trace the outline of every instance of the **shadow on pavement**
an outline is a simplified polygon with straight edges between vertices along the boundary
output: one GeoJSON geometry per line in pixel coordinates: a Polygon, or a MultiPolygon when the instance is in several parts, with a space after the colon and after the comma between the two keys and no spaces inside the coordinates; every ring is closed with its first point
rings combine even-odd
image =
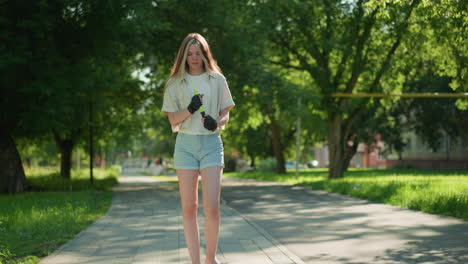
{"type": "Polygon", "coordinates": [[[224,178],[223,183],[222,197],[228,205],[238,210],[268,232],[276,239],[307,263],[468,263],[468,224],[464,221],[449,217],[432,215],[406,209],[358,199],[342,195],[328,193],[305,186],[292,186],[285,184],[239,180],[224,178]]]}

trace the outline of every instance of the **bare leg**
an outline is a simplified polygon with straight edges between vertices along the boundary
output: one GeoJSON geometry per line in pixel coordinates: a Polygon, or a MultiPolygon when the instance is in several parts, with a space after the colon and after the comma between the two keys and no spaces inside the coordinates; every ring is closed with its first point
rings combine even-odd
{"type": "Polygon", "coordinates": [[[198,170],[176,170],[179,182],[179,189],[183,214],[183,222],[185,238],[191,259],[193,264],[200,264],[200,237],[197,220],[198,196],[198,170]]]}
{"type": "Polygon", "coordinates": [[[206,250],[206,259],[205,263],[210,264],[215,264],[219,263],[216,259],[216,254],[218,243],[220,224],[220,198],[221,178],[223,167],[209,167],[201,170],[202,178],[203,206],[205,214],[205,228],[206,250]]]}

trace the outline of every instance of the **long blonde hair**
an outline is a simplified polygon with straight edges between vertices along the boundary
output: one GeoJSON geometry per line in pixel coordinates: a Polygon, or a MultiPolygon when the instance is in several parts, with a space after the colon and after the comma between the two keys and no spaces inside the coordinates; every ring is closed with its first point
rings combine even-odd
{"type": "Polygon", "coordinates": [[[170,74],[168,79],[175,78],[182,78],[188,69],[188,65],[186,63],[187,55],[190,45],[195,44],[200,48],[201,52],[201,56],[204,63],[203,65],[206,71],[210,72],[214,72],[222,74],[221,70],[218,66],[216,61],[213,57],[207,41],[206,41],[204,37],[197,33],[189,33],[182,42],[170,74]]]}

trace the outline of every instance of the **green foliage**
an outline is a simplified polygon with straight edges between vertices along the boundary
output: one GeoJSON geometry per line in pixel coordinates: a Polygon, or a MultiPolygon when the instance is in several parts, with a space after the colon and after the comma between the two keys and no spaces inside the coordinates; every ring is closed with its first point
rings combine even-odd
{"type": "Polygon", "coordinates": [[[73,237],[97,219],[104,215],[110,205],[112,194],[108,192],[83,191],[70,193],[64,192],[48,192],[18,194],[13,196],[9,195],[0,195],[0,245],[2,246],[3,260],[6,263],[37,263],[37,257],[42,257],[48,255],[69,239],[73,237]],[[23,259],[16,259],[20,257],[23,259]]]}
{"type": "Polygon", "coordinates": [[[0,253],[0,263],[3,264],[35,264],[40,262],[42,260],[35,256],[29,256],[17,258],[16,259],[14,255],[8,255],[8,251],[6,254],[0,253]]]}
{"type": "Polygon", "coordinates": [[[302,185],[307,185],[330,192],[334,192],[374,201],[405,207],[429,213],[446,215],[468,220],[468,175],[466,171],[446,170],[402,169],[379,170],[357,169],[346,172],[346,176],[341,179],[327,179],[326,170],[322,169],[302,170],[297,180],[293,172],[283,176],[273,173],[250,172],[246,173],[227,173],[226,176],[252,178],[262,180],[286,182],[302,185]]]}
{"type": "MultiPolygon", "coordinates": [[[[272,155],[271,122],[275,121],[279,125],[281,145],[286,156],[293,157],[295,119],[302,116],[302,143],[308,145],[327,140],[327,123],[334,116],[340,116],[344,122],[341,142],[372,140],[373,133],[378,132],[397,149],[405,147],[398,135],[400,123],[392,108],[398,99],[371,100],[365,99],[339,99],[328,96],[333,92],[382,92],[386,93],[415,92],[408,84],[422,79],[420,64],[429,64],[435,75],[449,77],[451,90],[466,92],[466,35],[467,10],[465,1],[433,1],[427,0],[405,1],[265,1],[261,0],[239,1],[188,1],[181,5],[179,1],[126,0],[106,1],[76,0],[30,1],[5,1],[1,11],[0,83],[3,88],[0,100],[0,126],[17,138],[41,138],[53,131],[64,139],[76,135],[76,143],[85,150],[89,101],[93,102],[94,132],[98,149],[113,159],[120,152],[131,150],[136,154],[148,154],[168,157],[172,155],[174,140],[167,118],[160,110],[164,84],[181,41],[188,32],[199,32],[206,37],[227,79],[237,106],[232,110],[230,122],[224,132],[226,152],[238,151],[254,160],[272,155]],[[297,97],[302,97],[302,110],[297,109],[297,97]],[[144,75],[146,81],[139,80],[137,75],[144,75]]],[[[456,100],[459,108],[467,107],[466,100],[456,100]]],[[[29,149],[29,153],[40,151],[29,149]]]]}
{"type": "MultiPolygon", "coordinates": [[[[371,142],[375,133],[380,133],[391,148],[401,152],[405,145],[401,137],[402,123],[393,107],[398,99],[369,100],[365,99],[333,99],[326,97],[332,92],[383,92],[387,93],[414,92],[413,88],[406,86],[411,81],[418,80],[422,77],[417,64],[437,58],[437,67],[453,68],[454,64],[444,65],[443,60],[454,60],[452,55],[443,53],[444,46],[436,41],[436,29],[445,34],[444,38],[448,40],[460,30],[462,4],[448,1],[344,1],[253,1],[246,2],[226,1],[211,2],[204,8],[196,8],[196,12],[189,12],[175,2],[161,3],[158,13],[169,25],[151,52],[160,56],[158,68],[151,73],[155,81],[153,86],[162,96],[162,83],[166,77],[178,47],[177,43],[189,32],[199,32],[206,36],[220,65],[225,72],[237,105],[231,112],[230,122],[224,132],[226,152],[238,151],[252,159],[267,157],[272,154],[270,125],[272,120],[277,120],[281,131],[281,142],[287,157],[294,157],[293,139],[296,116],[302,116],[303,145],[312,145],[318,141],[325,141],[327,134],[326,123],[332,113],[340,113],[351,131],[344,133],[349,136],[343,142],[349,140],[371,142]],[[451,26],[443,24],[444,10],[450,10],[454,16],[449,16],[451,26]],[[297,111],[297,99],[302,96],[303,110],[297,111]],[[319,97],[312,95],[319,93],[319,97]]],[[[171,156],[173,137],[165,115],[154,114],[147,136],[142,135],[139,142],[146,142],[146,149],[155,144],[151,152],[171,156]]],[[[158,113],[162,97],[155,98],[154,113],[158,113]]]]}
{"type": "Polygon", "coordinates": [[[432,48],[428,54],[432,60],[437,62],[435,67],[440,75],[451,77],[451,85],[452,89],[458,92],[468,92],[468,86],[467,77],[468,71],[467,66],[468,56],[468,48],[466,44],[468,33],[466,26],[468,22],[468,4],[464,1],[454,1],[445,0],[433,2],[431,1],[421,11],[421,16],[425,19],[425,23],[429,24],[430,28],[433,32],[433,37],[430,44],[437,48],[432,48]]]}
{"type": "Polygon", "coordinates": [[[60,157],[59,152],[56,145],[52,140],[45,137],[39,137],[34,139],[22,138],[16,140],[17,149],[24,164],[29,167],[46,166],[58,166],[60,162],[60,157]]]}
{"type": "MultiPolygon", "coordinates": [[[[445,134],[453,140],[452,144],[456,143],[456,139],[462,137],[468,139],[467,125],[468,115],[468,111],[462,111],[457,108],[455,103],[456,99],[448,98],[431,100],[425,99],[415,99],[406,101],[408,105],[406,115],[407,121],[415,131],[422,139],[426,143],[436,152],[440,147],[445,134]]],[[[429,72],[424,75],[420,80],[409,84],[409,86],[414,86],[414,91],[444,93],[449,93],[453,92],[449,86],[450,78],[435,76],[429,72]]],[[[399,109],[405,109],[403,106],[399,109]]]]}
{"type": "Polygon", "coordinates": [[[112,193],[108,191],[117,183],[117,179],[120,168],[116,167],[107,170],[95,169],[95,179],[93,187],[89,182],[89,175],[87,170],[73,171],[70,181],[59,176],[58,168],[50,167],[30,167],[25,172],[30,184],[41,192],[31,192],[14,195],[0,195],[0,245],[2,249],[0,256],[1,263],[15,264],[24,263],[39,263],[39,257],[48,255],[64,243],[104,214],[109,209],[112,193]]]}
{"type": "MultiPolygon", "coordinates": [[[[465,79],[463,72],[466,53],[465,48],[455,48],[449,56],[442,44],[437,42],[434,32],[440,31],[447,46],[453,37],[458,39],[453,42],[466,47],[460,41],[466,39],[465,29],[461,29],[466,17],[466,4],[462,4],[458,1],[337,1],[290,1],[286,2],[258,1],[250,1],[256,11],[264,31],[268,32],[268,39],[271,43],[271,62],[285,69],[307,73],[310,77],[305,85],[316,88],[307,91],[321,93],[320,103],[311,104],[310,111],[318,111],[327,115],[329,128],[328,140],[331,156],[331,169],[345,168],[346,161],[344,157],[353,152],[353,148],[346,145],[347,141],[362,142],[371,141],[376,132],[388,134],[394,148],[401,149],[404,145],[399,136],[392,137],[393,133],[402,133],[396,126],[396,118],[387,112],[397,99],[385,99],[378,102],[372,99],[333,98],[329,95],[336,92],[353,93],[371,92],[401,93],[409,80],[417,80],[421,77],[414,63],[424,63],[428,60],[437,62],[440,72],[460,79],[465,79]],[[450,27],[442,21],[445,19],[450,20],[450,27]],[[402,69],[413,69],[408,74],[402,69]],[[379,107],[387,111],[375,111],[379,107]],[[444,63],[448,58],[450,63],[444,63]]],[[[343,175],[338,170],[329,174],[335,178],[343,175]]]]}
{"type": "Polygon", "coordinates": [[[0,251],[0,263],[2,263],[2,264],[7,261],[13,257],[14,257],[14,254],[11,253],[9,249],[3,246],[0,251]]]}
{"type": "Polygon", "coordinates": [[[52,135],[57,142],[68,140],[73,148],[78,142],[85,142],[85,133],[88,127],[88,118],[91,104],[95,137],[100,138],[100,146],[105,145],[104,139],[112,135],[114,130],[121,130],[128,135],[142,130],[145,119],[139,109],[148,96],[148,92],[142,89],[141,83],[133,74],[138,68],[143,68],[148,64],[148,60],[140,55],[149,45],[150,35],[164,27],[158,24],[154,12],[154,2],[149,0],[135,2],[126,0],[109,1],[99,2],[86,0],[80,1],[72,0],[36,1],[32,2],[21,0],[2,3],[0,26],[2,42],[0,49],[0,85],[9,89],[3,89],[0,99],[0,122],[3,133],[19,138],[36,139],[52,135]]]}
{"type": "MultiPolygon", "coordinates": [[[[433,151],[437,151],[443,142],[444,138],[450,138],[451,145],[458,144],[461,139],[468,139],[467,128],[468,111],[456,108],[456,98],[405,98],[394,102],[390,107],[386,107],[384,112],[380,119],[385,117],[390,118],[393,124],[389,122],[379,122],[379,126],[375,127],[374,131],[382,130],[385,134],[383,138],[386,143],[390,142],[395,145],[401,144],[401,136],[402,132],[414,131],[433,151]]],[[[405,92],[428,93],[455,93],[449,86],[452,78],[445,76],[440,76],[434,73],[434,62],[425,62],[416,64],[419,70],[415,77],[405,81],[405,92]]]]}
{"type": "Polygon", "coordinates": [[[276,171],[276,159],[272,157],[269,158],[265,159],[264,159],[258,162],[258,164],[256,168],[257,171],[262,172],[272,172],[276,171]]]}

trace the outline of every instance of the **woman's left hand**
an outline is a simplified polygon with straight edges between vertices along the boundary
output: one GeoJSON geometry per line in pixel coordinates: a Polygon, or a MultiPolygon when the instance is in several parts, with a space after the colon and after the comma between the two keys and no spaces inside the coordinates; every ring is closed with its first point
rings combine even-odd
{"type": "Polygon", "coordinates": [[[203,125],[205,128],[211,131],[215,131],[217,129],[218,125],[217,121],[214,119],[209,115],[204,115],[206,116],[202,119],[203,125]]]}

